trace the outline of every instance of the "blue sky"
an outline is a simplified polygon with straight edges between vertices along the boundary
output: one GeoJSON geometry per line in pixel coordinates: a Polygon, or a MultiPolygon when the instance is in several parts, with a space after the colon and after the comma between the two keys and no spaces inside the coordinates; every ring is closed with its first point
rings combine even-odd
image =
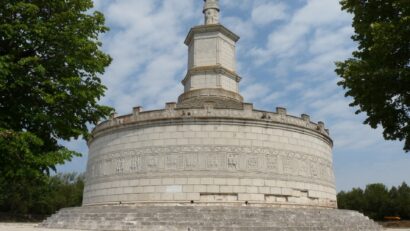
{"type": "MultiPolygon", "coordinates": [[[[343,89],[336,84],[339,80],[334,71],[335,67],[334,62],[346,59],[357,46],[349,39],[353,32],[350,15],[341,11],[338,0],[221,0],[221,23],[242,37],[237,46],[238,72],[243,78],[241,84],[241,93],[247,102],[253,102],[258,109],[274,111],[277,106],[286,107],[291,115],[310,114],[313,121],[323,121],[330,130],[334,143],[334,166],[338,191],[356,187],[362,187],[369,183],[382,182],[389,186],[401,184],[404,180],[410,184],[410,155],[404,153],[401,142],[383,141],[381,129],[374,129],[362,124],[365,115],[354,115],[355,109],[348,106],[351,99],[345,98],[343,89]]],[[[95,8],[105,14],[107,24],[112,30],[101,37],[104,51],[110,54],[114,60],[101,79],[108,89],[101,103],[114,107],[119,114],[130,113],[134,106],[143,106],[145,110],[163,108],[166,102],[174,102],[183,90],[180,81],[185,77],[187,61],[187,48],[183,43],[186,35],[191,27],[203,23],[202,8],[203,0],[95,0],[95,8]]],[[[63,143],[68,147],[84,154],[83,158],[78,158],[58,168],[62,172],[85,171],[87,156],[87,147],[84,141],[72,141],[63,143]]]]}

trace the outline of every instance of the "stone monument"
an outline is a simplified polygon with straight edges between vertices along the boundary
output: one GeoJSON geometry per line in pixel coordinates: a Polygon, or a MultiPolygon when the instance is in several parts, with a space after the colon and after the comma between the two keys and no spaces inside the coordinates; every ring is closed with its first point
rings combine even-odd
{"type": "Polygon", "coordinates": [[[323,122],[313,123],[308,115],[297,117],[288,115],[285,108],[277,108],[275,112],[256,110],[251,103],[244,103],[239,91],[240,77],[236,71],[236,42],[240,39],[237,35],[219,23],[219,0],[205,0],[203,11],[205,24],[191,28],[185,41],[188,48],[188,71],[182,82],[184,90],[176,103],[167,103],[163,110],[142,111],[141,107],[134,107],[132,114],[112,117],[108,120],[96,126],[88,143],[89,151],[83,207],[63,209],[43,223],[44,227],[101,230],[297,230],[380,230],[379,226],[357,212],[337,210],[335,183],[332,164],[332,141],[323,122]]]}

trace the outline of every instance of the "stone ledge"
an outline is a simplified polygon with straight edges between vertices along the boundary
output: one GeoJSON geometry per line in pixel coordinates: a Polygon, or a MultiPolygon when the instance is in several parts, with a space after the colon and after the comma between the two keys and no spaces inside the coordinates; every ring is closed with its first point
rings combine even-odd
{"type": "Polygon", "coordinates": [[[184,79],[181,81],[184,86],[186,82],[192,75],[204,73],[224,74],[228,77],[237,82],[240,82],[242,78],[236,73],[220,65],[216,65],[212,66],[206,66],[196,67],[189,69],[184,79]]]}
{"type": "Polygon", "coordinates": [[[220,32],[226,36],[231,39],[235,42],[239,41],[240,37],[234,33],[224,26],[220,24],[214,24],[210,25],[202,25],[191,28],[186,38],[184,43],[188,46],[191,42],[193,38],[196,33],[203,33],[216,32],[220,32]]]}
{"type": "MultiPolygon", "coordinates": [[[[323,122],[313,123],[308,115],[303,114],[299,117],[288,115],[285,108],[277,108],[276,112],[263,111],[253,109],[252,104],[247,103],[243,103],[243,109],[218,109],[210,107],[192,109],[176,108],[175,103],[167,103],[166,109],[149,111],[143,112],[140,107],[135,107],[132,114],[120,116],[114,115],[110,117],[110,119],[99,124],[92,130],[92,137],[96,137],[100,134],[110,130],[136,126],[161,126],[181,124],[200,124],[214,121],[221,122],[228,124],[246,125],[246,123],[263,126],[273,126],[285,129],[298,129],[304,132],[308,132],[324,140],[331,146],[333,146],[333,142],[329,135],[329,130],[325,126],[323,122]]],[[[93,138],[90,138],[89,143],[93,142],[93,138]]]]}
{"type": "Polygon", "coordinates": [[[205,97],[216,97],[221,99],[222,100],[226,99],[231,100],[238,101],[236,102],[242,104],[243,98],[240,94],[220,88],[206,88],[204,89],[190,90],[180,95],[178,99],[178,104],[180,104],[184,101],[192,99],[198,99],[200,100],[205,97]]]}

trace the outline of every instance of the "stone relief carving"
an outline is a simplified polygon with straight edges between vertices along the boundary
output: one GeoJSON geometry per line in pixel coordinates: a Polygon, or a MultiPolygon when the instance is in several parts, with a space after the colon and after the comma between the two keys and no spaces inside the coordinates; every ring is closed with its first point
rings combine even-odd
{"type": "Polygon", "coordinates": [[[240,159],[239,155],[235,154],[229,154],[228,157],[228,169],[233,170],[237,170],[239,169],[240,159]]]}
{"type": "Polygon", "coordinates": [[[135,149],[122,151],[104,155],[94,155],[98,157],[90,159],[87,168],[91,171],[87,171],[87,178],[91,180],[94,179],[126,174],[166,172],[170,170],[175,171],[200,171],[237,172],[244,175],[248,172],[263,172],[304,178],[308,181],[312,179],[320,180],[332,183],[334,178],[331,162],[326,159],[302,153],[293,152],[271,148],[266,148],[245,146],[194,146],[186,145],[184,146],[165,146],[135,149]]]}
{"type": "Polygon", "coordinates": [[[278,155],[277,152],[275,156],[275,154],[270,154],[266,155],[266,166],[268,171],[270,171],[277,172],[278,164],[278,155]]]}
{"type": "Polygon", "coordinates": [[[182,165],[183,161],[182,160],[182,155],[169,155],[165,157],[166,161],[166,165],[165,163],[167,169],[180,169],[182,165]]]}
{"type": "Polygon", "coordinates": [[[259,164],[258,157],[250,157],[249,159],[248,157],[247,163],[247,167],[248,169],[255,170],[259,168],[259,164]]]}
{"type": "Polygon", "coordinates": [[[220,164],[219,156],[215,154],[210,155],[207,159],[207,168],[210,169],[218,169],[218,168],[220,164]]]}
{"type": "Polygon", "coordinates": [[[184,155],[184,163],[185,169],[188,169],[189,170],[197,168],[198,164],[198,155],[194,153],[195,154],[188,155],[190,154],[184,155]]]}

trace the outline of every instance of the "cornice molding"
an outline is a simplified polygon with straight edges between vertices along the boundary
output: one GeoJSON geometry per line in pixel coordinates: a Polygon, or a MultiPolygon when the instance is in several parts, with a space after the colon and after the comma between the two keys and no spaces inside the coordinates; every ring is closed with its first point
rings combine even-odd
{"type": "Polygon", "coordinates": [[[218,32],[219,32],[223,34],[234,41],[235,42],[239,41],[240,37],[233,32],[227,28],[220,24],[211,24],[207,25],[202,25],[191,28],[184,42],[188,47],[191,42],[195,34],[201,33],[218,32]]]}

